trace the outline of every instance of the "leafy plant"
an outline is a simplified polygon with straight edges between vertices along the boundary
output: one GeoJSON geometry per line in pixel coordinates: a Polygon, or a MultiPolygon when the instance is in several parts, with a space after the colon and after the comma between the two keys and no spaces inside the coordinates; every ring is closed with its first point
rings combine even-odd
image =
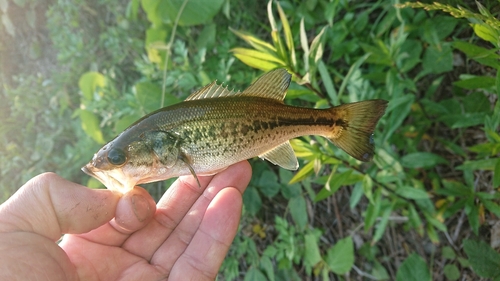
{"type": "MultiPolygon", "coordinates": [[[[126,6],[110,1],[55,1],[48,11],[48,27],[59,65],[50,79],[35,75],[18,75],[14,87],[6,83],[0,94],[2,101],[0,139],[2,150],[0,188],[5,198],[30,177],[47,170],[55,171],[72,180],[97,188],[100,184],[85,177],[79,169],[103,143],[111,139],[138,118],[165,105],[182,101],[191,91],[218,79],[237,89],[244,88],[263,71],[283,66],[294,75],[285,103],[297,106],[322,108],[354,101],[376,98],[390,100],[389,107],[374,136],[377,149],[373,163],[364,164],[349,157],[321,137],[306,137],[291,141],[302,168],[295,173],[275,168],[260,160],[252,161],[253,178],[244,196],[244,213],[240,230],[221,269],[221,280],[284,280],[364,278],[374,280],[428,280],[443,274],[450,280],[458,280],[459,276],[497,278],[494,249],[484,242],[463,239],[477,234],[479,239],[488,221],[500,216],[498,189],[500,185],[500,123],[498,43],[499,24],[493,8],[477,2],[478,10],[441,4],[404,3],[396,6],[386,1],[271,1],[264,5],[249,5],[244,1],[184,1],[130,0],[126,6]]],[[[169,182],[146,186],[152,195],[159,198],[169,182]]]]}
{"type": "MultiPolygon", "coordinates": [[[[344,160],[323,139],[313,138],[314,145],[298,140],[291,141],[296,154],[306,162],[291,180],[290,185],[305,179],[324,187],[318,192],[307,188],[308,193],[315,203],[333,196],[340,187],[346,185],[355,185],[357,192],[351,195],[352,206],[356,206],[363,193],[369,201],[365,216],[365,232],[374,227],[372,243],[379,241],[386,231],[391,213],[401,212],[407,216],[406,225],[422,235],[424,231],[435,244],[440,241],[438,231],[447,232],[443,219],[449,217],[464,207],[473,231],[477,232],[485,208],[498,216],[497,194],[491,194],[489,190],[478,192],[473,188],[472,175],[473,170],[493,170],[499,159],[475,160],[451,168],[465,172],[460,188],[450,184],[455,180],[437,177],[432,171],[428,179],[419,176],[419,170],[433,171],[440,167],[450,167],[449,160],[432,151],[419,151],[418,145],[430,138],[462,157],[469,157],[465,150],[441,137],[426,134],[433,124],[442,123],[451,129],[460,129],[485,124],[486,134],[495,141],[499,125],[495,111],[491,112],[487,94],[476,92],[468,94],[462,92],[458,98],[438,100],[434,97],[437,86],[429,88],[417,103],[417,87],[431,75],[437,75],[432,82],[439,86],[443,78],[440,74],[453,70],[453,48],[459,48],[490,65],[495,65],[496,59],[493,53],[471,44],[458,41],[451,43],[443,41],[455,30],[458,21],[447,17],[424,18],[422,14],[410,16],[408,10],[398,10],[387,7],[376,35],[382,35],[398,19],[400,24],[386,41],[376,36],[371,44],[362,40],[360,46],[366,53],[351,60],[352,53],[322,58],[325,51],[324,42],[335,36],[326,25],[309,43],[303,17],[294,29],[280,4],[276,5],[282,25],[276,23],[272,12],[273,3],[269,2],[268,7],[271,35],[271,44],[248,32],[234,30],[232,31],[254,49],[238,47],[232,50],[237,58],[249,66],[266,71],[278,67],[285,67],[294,74],[294,79],[300,86],[291,90],[287,101],[293,104],[295,97],[315,101],[317,107],[360,99],[374,96],[374,84],[385,81],[387,85],[387,95],[381,95],[391,100],[386,114],[384,134],[379,138],[384,144],[391,143],[396,147],[412,148],[401,156],[393,150],[382,144],[374,161],[378,170],[372,168],[365,172],[349,159],[344,160]],[[334,62],[327,59],[337,59],[343,56],[345,61],[354,61],[346,74],[342,75],[337,70],[326,67],[334,62]],[[449,195],[446,199],[436,209],[431,199],[432,195],[449,195]],[[407,118],[419,120],[414,125],[404,125],[407,118]],[[407,29],[406,25],[414,26],[423,25],[423,29],[407,29]],[[295,48],[294,40],[300,39],[301,50],[295,48]],[[371,74],[362,74],[364,63],[371,74]],[[331,78],[327,73],[334,73],[338,78],[331,78]],[[319,78],[324,82],[321,86],[317,82],[319,78]],[[336,87],[334,81],[341,81],[340,85],[336,87]],[[349,97],[344,94],[345,89],[349,90],[349,97]],[[317,98],[305,97],[313,93],[317,98]],[[297,60],[301,53],[303,63],[297,60]],[[409,139],[401,138],[405,134],[409,139]]],[[[475,19],[473,29],[478,36],[495,44],[493,38],[485,35],[495,29],[495,19],[487,19],[492,15],[478,3],[481,14],[476,14],[460,7],[461,15],[475,19]]],[[[463,75],[454,85],[459,89],[491,91],[496,92],[496,80],[488,75],[477,77],[463,75]]],[[[495,143],[469,148],[488,157],[498,155],[495,143]]],[[[416,7],[423,4],[406,3],[406,6],[416,7]]],[[[424,267],[419,271],[426,272],[426,279],[431,279],[424,267]]],[[[414,256],[422,264],[426,267],[424,260],[414,256]]],[[[437,2],[433,7],[445,7],[437,2]]],[[[252,197],[257,198],[258,194],[253,191],[252,197]]],[[[373,9],[383,6],[377,3],[373,9]]],[[[495,175],[493,184],[498,185],[495,175]]]]}

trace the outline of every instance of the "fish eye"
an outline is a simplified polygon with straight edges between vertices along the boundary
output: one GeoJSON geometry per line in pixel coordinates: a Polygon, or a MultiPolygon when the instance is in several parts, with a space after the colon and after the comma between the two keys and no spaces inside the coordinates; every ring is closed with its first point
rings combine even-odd
{"type": "Polygon", "coordinates": [[[125,163],[126,159],[126,155],[124,151],[118,148],[113,148],[108,152],[107,157],[108,160],[111,164],[116,165],[121,165],[125,163]]]}

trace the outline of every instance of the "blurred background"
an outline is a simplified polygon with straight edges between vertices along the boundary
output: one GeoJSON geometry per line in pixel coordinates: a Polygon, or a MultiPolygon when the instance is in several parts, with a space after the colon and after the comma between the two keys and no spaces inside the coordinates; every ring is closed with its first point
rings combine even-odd
{"type": "MultiPolygon", "coordinates": [[[[500,210],[498,189],[500,185],[500,82],[499,67],[500,26],[498,1],[441,1],[427,4],[398,1],[296,0],[284,1],[196,0],[89,0],[0,0],[0,203],[4,201],[29,179],[43,172],[55,172],[67,179],[94,188],[104,188],[80,170],[100,147],[142,116],[161,107],[181,101],[195,90],[215,80],[235,89],[243,89],[264,72],[279,67],[287,68],[294,76],[285,102],[291,105],[320,108],[379,97],[390,102],[375,134],[376,155],[372,163],[360,163],[320,137],[305,137],[291,141],[300,163],[300,170],[293,173],[258,159],[252,159],[253,178],[244,196],[244,210],[239,232],[220,271],[219,280],[500,280],[500,210]]],[[[172,180],[144,186],[156,199],[160,198],[172,180]]]]}

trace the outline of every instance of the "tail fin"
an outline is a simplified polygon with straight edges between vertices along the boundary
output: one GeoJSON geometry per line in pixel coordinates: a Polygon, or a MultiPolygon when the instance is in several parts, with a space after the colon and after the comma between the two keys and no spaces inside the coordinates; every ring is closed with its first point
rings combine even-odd
{"type": "Polygon", "coordinates": [[[374,149],[373,132],[377,123],[385,111],[388,101],[377,99],[346,104],[332,108],[332,110],[337,119],[336,125],[332,133],[328,138],[337,146],[356,159],[366,162],[372,160],[374,153],[374,149]]]}

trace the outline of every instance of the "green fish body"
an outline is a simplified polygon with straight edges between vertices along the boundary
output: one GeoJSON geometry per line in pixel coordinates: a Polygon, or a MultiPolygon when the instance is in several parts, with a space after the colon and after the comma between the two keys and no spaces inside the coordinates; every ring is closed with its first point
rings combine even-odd
{"type": "Polygon", "coordinates": [[[327,109],[313,109],[284,105],[283,101],[292,76],[283,68],[265,74],[243,92],[232,92],[214,82],[191,95],[183,102],[163,108],[147,115],[136,122],[98,151],[90,162],[82,169],[88,174],[97,178],[107,187],[125,193],[138,184],[163,180],[184,175],[212,175],[239,161],[258,156],[286,169],[295,170],[299,167],[289,140],[296,137],[307,135],[317,135],[324,136],[355,158],[362,161],[369,161],[373,157],[374,149],[372,134],[377,123],[384,112],[388,102],[381,100],[371,100],[347,104],[327,109]]]}

